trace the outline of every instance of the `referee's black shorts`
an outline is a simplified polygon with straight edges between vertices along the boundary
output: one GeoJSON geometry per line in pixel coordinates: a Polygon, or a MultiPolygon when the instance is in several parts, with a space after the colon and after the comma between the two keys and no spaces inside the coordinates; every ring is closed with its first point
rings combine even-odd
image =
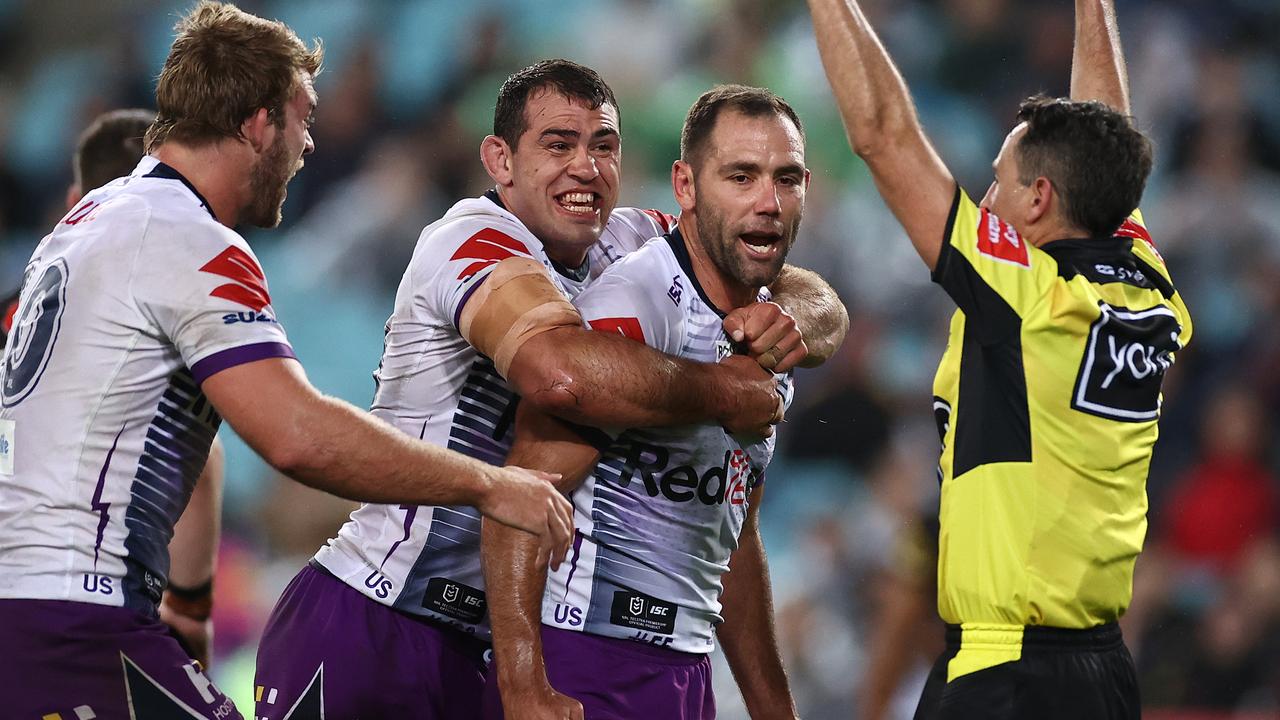
{"type": "MultiPolygon", "coordinates": [[[[1113,623],[1085,630],[1027,627],[1021,634],[1021,658],[962,675],[947,683],[948,665],[961,649],[962,632],[958,626],[947,627],[947,648],[930,673],[914,717],[919,720],[1139,720],[1141,714],[1136,674],[1132,658],[1125,645],[1118,625],[1113,623]]],[[[972,639],[965,644],[973,648],[972,639]]]]}

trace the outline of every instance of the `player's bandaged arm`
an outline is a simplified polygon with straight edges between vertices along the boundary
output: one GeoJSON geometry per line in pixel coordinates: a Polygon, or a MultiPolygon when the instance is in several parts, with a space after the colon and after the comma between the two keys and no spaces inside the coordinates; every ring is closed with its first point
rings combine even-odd
{"type": "Polygon", "coordinates": [[[751,718],[798,718],[789,685],[783,666],[775,632],[773,606],[767,561],[759,529],[759,509],[766,485],[759,484],[752,492],[748,505],[748,514],[729,564],[730,569],[723,577],[724,588],[721,596],[723,621],[716,628],[717,636],[751,718]]]}
{"type": "Polygon", "coordinates": [[[501,260],[469,299],[460,314],[459,329],[465,339],[480,352],[493,359],[497,369],[523,399],[543,411],[584,425],[619,427],[661,426],[716,421],[734,431],[752,432],[780,419],[778,398],[771,376],[735,362],[699,363],[667,355],[617,334],[590,331],[583,327],[581,317],[552,282],[540,264],[528,258],[516,257],[501,260]]]}
{"type": "Polygon", "coordinates": [[[205,667],[209,665],[213,581],[219,540],[224,456],[221,441],[215,436],[204,468],[198,478],[190,499],[177,523],[169,545],[170,567],[167,587],[163,594],[160,609],[161,618],[190,655],[205,667]]]}
{"type": "Polygon", "coordinates": [[[770,287],[772,299],[794,318],[809,352],[798,364],[802,367],[817,367],[832,357],[842,344],[849,327],[849,318],[846,308],[833,288],[815,272],[790,265],[784,265],[780,274],[770,287]]]}
{"type": "MultiPolygon", "coordinates": [[[[540,557],[536,539],[527,533],[485,520],[482,525],[481,552],[488,598],[497,676],[505,708],[524,707],[545,698],[549,689],[543,657],[540,631],[542,602],[547,570],[546,558],[540,557]]],[[[593,469],[600,455],[599,451],[568,425],[521,402],[517,410],[515,439],[507,461],[527,467],[543,468],[562,475],[556,486],[566,493],[576,488],[593,469]]],[[[539,717],[538,712],[527,712],[526,717],[539,717]]]]}

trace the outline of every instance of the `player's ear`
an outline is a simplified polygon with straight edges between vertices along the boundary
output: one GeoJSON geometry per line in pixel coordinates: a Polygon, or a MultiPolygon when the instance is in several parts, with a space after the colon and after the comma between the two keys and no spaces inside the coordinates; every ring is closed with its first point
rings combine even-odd
{"type": "Polygon", "coordinates": [[[262,153],[269,145],[270,128],[274,128],[270,111],[265,108],[259,108],[257,112],[247,118],[243,121],[240,129],[241,135],[250,145],[256,153],[262,153]]]}
{"type": "Polygon", "coordinates": [[[487,135],[482,142],[480,149],[481,161],[488,175],[499,185],[508,187],[513,184],[514,171],[512,167],[512,150],[504,139],[493,135],[487,135]]]}
{"type": "Polygon", "coordinates": [[[695,206],[696,194],[694,186],[694,171],[690,164],[682,160],[678,160],[673,163],[671,174],[671,180],[674,195],[682,211],[692,211],[695,206]]]}
{"type": "Polygon", "coordinates": [[[1044,218],[1055,205],[1061,205],[1061,198],[1057,193],[1051,181],[1043,176],[1038,176],[1029,188],[1029,205],[1026,209],[1027,224],[1032,224],[1044,218]]]}

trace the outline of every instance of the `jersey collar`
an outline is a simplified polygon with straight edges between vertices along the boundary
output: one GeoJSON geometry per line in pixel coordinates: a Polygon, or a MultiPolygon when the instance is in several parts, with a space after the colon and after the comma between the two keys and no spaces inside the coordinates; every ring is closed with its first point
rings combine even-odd
{"type": "Polygon", "coordinates": [[[1132,249],[1132,238],[1120,236],[1114,236],[1106,238],[1066,238],[1045,243],[1040,246],[1042,250],[1051,254],[1092,255],[1104,255],[1127,254],[1132,249]]]}
{"type": "Polygon", "coordinates": [[[694,268],[684,239],[677,226],[669,233],[663,236],[671,248],[679,265],[689,279],[697,293],[704,303],[722,319],[727,315],[710,300],[699,280],[694,268]]]}
{"type": "Polygon", "coordinates": [[[196,198],[213,219],[217,222],[217,218],[210,205],[204,197],[187,178],[174,168],[163,162],[157,161],[156,165],[142,177],[175,180],[180,181],[196,198]]]}

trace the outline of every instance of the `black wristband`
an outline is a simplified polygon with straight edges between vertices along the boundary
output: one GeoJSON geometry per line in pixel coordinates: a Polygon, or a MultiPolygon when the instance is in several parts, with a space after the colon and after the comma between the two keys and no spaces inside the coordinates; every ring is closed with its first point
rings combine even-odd
{"type": "Polygon", "coordinates": [[[167,586],[166,591],[179,600],[194,601],[206,598],[212,594],[213,584],[213,579],[212,577],[201,585],[191,588],[182,587],[171,583],[167,586]]]}

